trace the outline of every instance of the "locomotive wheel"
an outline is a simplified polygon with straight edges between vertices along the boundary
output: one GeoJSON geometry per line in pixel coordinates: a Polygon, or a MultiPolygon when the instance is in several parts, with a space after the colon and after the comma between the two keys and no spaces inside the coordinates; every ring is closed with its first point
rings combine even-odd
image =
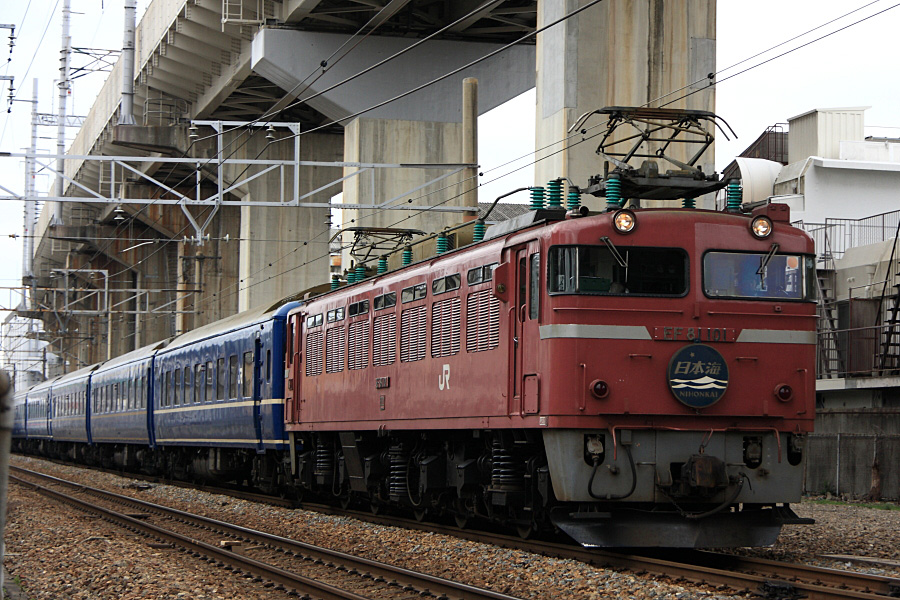
{"type": "Polygon", "coordinates": [[[379,504],[374,501],[370,503],[370,512],[374,515],[379,515],[382,511],[383,507],[379,504]]]}
{"type": "Polygon", "coordinates": [[[339,503],[342,509],[348,509],[351,503],[351,498],[348,492],[348,494],[339,497],[339,503]]]}
{"type": "Polygon", "coordinates": [[[469,517],[467,513],[462,513],[456,512],[458,513],[454,513],[454,520],[458,528],[462,529],[466,529],[469,523],[469,517]]]}
{"type": "Polygon", "coordinates": [[[414,518],[419,522],[423,522],[427,515],[427,509],[415,509],[413,512],[414,518]]]}
{"type": "Polygon", "coordinates": [[[517,533],[521,539],[526,540],[531,538],[535,530],[533,522],[526,524],[517,524],[516,529],[517,533]]]}

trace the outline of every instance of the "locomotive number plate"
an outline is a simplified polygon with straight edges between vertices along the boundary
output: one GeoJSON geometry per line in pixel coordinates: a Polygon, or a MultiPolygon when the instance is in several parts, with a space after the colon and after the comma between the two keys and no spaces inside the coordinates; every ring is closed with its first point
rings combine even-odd
{"type": "Polygon", "coordinates": [[[676,327],[653,327],[653,339],[659,341],[686,341],[709,342],[734,342],[736,339],[736,330],[732,328],[676,327]]]}
{"type": "Polygon", "coordinates": [[[377,377],[375,380],[375,385],[376,389],[385,389],[390,387],[390,377],[377,377]]]}

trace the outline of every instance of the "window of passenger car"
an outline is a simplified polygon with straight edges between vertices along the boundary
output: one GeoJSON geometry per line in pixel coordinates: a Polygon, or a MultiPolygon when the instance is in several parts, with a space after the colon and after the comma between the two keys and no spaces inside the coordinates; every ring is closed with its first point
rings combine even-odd
{"type": "Polygon", "coordinates": [[[753,300],[783,300],[816,301],[816,274],[814,257],[796,254],[757,253],[714,251],[710,251],[703,256],[703,278],[704,292],[708,297],[753,300]]]}
{"type": "Polygon", "coordinates": [[[214,400],[214,382],[215,374],[214,363],[211,361],[207,361],[206,366],[206,391],[204,399],[206,401],[210,401],[214,400]]]}
{"type": "Polygon", "coordinates": [[[231,355],[229,358],[229,377],[228,398],[236,398],[238,395],[238,389],[237,385],[238,377],[238,359],[237,355],[231,355]]]}
{"type": "Polygon", "coordinates": [[[201,403],[203,400],[203,395],[206,378],[205,374],[206,368],[204,364],[200,363],[195,365],[194,382],[194,392],[193,403],[201,403]]]}
{"type": "Polygon", "coordinates": [[[227,375],[225,368],[225,357],[217,358],[216,365],[216,393],[215,400],[221,400],[225,399],[227,375]]]}
{"type": "Polygon", "coordinates": [[[548,257],[548,287],[550,294],[620,295],[624,294],[680,297],[688,292],[688,257],[686,252],[680,248],[636,247],[596,245],[592,246],[555,246],[550,249],[548,257]]]}
{"type": "Polygon", "coordinates": [[[172,404],[176,406],[180,404],[181,400],[181,383],[182,385],[181,374],[182,374],[180,369],[176,368],[174,371],[174,390],[172,398],[173,400],[172,404]]]}
{"type": "Polygon", "coordinates": [[[242,396],[246,398],[252,397],[253,389],[253,373],[254,369],[253,360],[253,352],[244,352],[243,357],[242,384],[242,396]]]}

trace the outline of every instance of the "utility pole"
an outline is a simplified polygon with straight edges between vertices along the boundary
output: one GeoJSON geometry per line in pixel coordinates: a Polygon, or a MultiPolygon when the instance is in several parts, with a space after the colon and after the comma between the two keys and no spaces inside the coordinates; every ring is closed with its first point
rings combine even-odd
{"type": "MultiPolygon", "coordinates": [[[[23,263],[22,274],[27,286],[33,284],[34,232],[36,206],[35,201],[36,190],[35,185],[35,159],[37,139],[38,115],[38,78],[33,78],[33,87],[31,122],[31,143],[28,156],[25,162],[25,195],[23,242],[23,263]]],[[[31,309],[33,305],[26,292],[26,309],[31,309]]]]}
{"type": "MultiPolygon", "coordinates": [[[[57,154],[61,157],[57,159],[57,169],[58,173],[56,181],[55,194],[58,198],[64,196],[64,181],[63,177],[65,160],[61,156],[65,154],[66,113],[67,97],[70,89],[69,74],[69,60],[71,52],[71,38],[69,33],[70,17],[70,0],[64,0],[62,12],[62,45],[60,57],[60,78],[58,84],[59,95],[58,110],[57,154]]],[[[52,207],[51,224],[62,224],[62,202],[54,202],[52,207]]]]}
{"type": "Polygon", "coordinates": [[[135,40],[136,18],[136,6],[137,0],[125,0],[125,14],[122,57],[123,62],[122,83],[122,95],[118,125],[135,125],[133,113],[134,85],[135,40]]]}

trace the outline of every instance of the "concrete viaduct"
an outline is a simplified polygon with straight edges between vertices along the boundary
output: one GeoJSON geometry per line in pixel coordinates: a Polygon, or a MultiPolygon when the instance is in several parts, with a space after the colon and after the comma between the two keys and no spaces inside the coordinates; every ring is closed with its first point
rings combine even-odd
{"type": "MultiPolygon", "coordinates": [[[[47,204],[38,223],[33,276],[34,296],[28,315],[41,318],[71,370],[329,281],[329,201],[342,191],[344,204],[370,206],[390,200],[417,206],[440,206],[443,210],[343,210],[345,223],[407,227],[431,231],[466,219],[463,205],[476,157],[463,154],[468,139],[462,124],[462,79],[478,78],[478,113],[484,113],[536,85],[536,185],[563,175],[578,184],[599,171],[594,145],[566,133],[581,114],[607,105],[638,106],[688,86],[715,71],[715,0],[604,0],[565,20],[565,16],[590,3],[583,0],[152,0],[136,30],[134,70],[134,125],[119,125],[123,60],[116,65],[67,154],[73,157],[97,155],[144,158],[128,165],[72,157],[66,160],[66,201],[47,204]],[[366,109],[442,76],[562,18],[559,24],[415,93],[372,110],[366,109]],[[441,29],[441,33],[386,64],[355,78],[361,71],[441,29]],[[191,205],[178,199],[210,197],[223,188],[227,202],[191,205]],[[428,168],[367,168],[339,163],[432,165],[428,168]],[[217,156],[278,164],[217,164],[217,156]],[[228,126],[218,122],[252,122],[254,127],[228,126]],[[192,166],[167,159],[196,158],[192,166]],[[293,199],[296,207],[274,206],[293,199]]],[[[714,111],[714,90],[710,87],[677,102],[674,107],[714,111]]]]}

